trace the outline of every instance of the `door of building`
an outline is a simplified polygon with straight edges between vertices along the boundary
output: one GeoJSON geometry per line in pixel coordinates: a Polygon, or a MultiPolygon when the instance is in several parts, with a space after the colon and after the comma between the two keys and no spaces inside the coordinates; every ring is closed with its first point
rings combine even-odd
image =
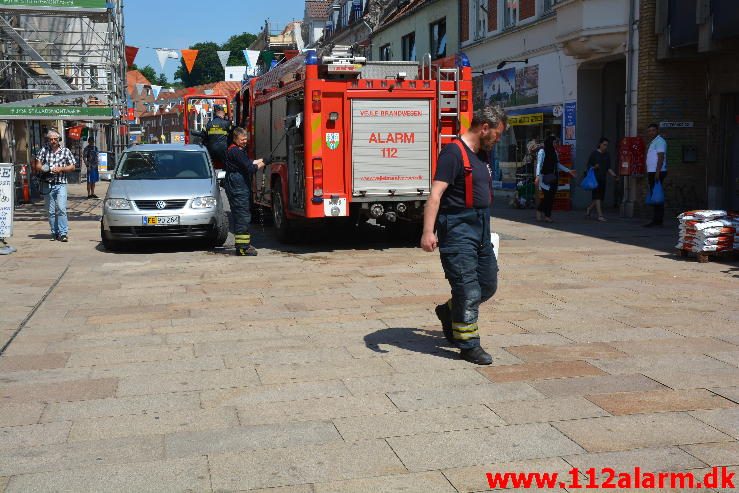
{"type": "Polygon", "coordinates": [[[725,191],[726,189],[725,201],[726,207],[735,211],[739,210],[739,94],[733,94],[724,96],[724,103],[722,106],[725,112],[723,120],[726,126],[723,136],[724,161],[725,191]]]}

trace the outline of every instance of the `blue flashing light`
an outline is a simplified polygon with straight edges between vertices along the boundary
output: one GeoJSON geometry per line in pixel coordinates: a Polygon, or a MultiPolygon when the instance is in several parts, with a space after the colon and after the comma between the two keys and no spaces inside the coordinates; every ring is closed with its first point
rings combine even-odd
{"type": "Polygon", "coordinates": [[[471,67],[471,65],[470,61],[468,57],[465,53],[461,52],[459,52],[456,56],[456,63],[457,67],[471,67]]]}
{"type": "Polygon", "coordinates": [[[305,61],[305,65],[319,65],[319,60],[315,50],[307,50],[306,53],[305,61]]]}

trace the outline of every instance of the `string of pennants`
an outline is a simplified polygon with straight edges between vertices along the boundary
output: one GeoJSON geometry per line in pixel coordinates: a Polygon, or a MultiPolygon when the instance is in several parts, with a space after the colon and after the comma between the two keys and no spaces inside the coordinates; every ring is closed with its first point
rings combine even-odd
{"type": "MultiPolygon", "coordinates": [[[[164,71],[167,61],[171,59],[179,60],[181,57],[189,74],[192,70],[199,53],[198,49],[188,49],[176,50],[165,48],[153,48],[156,52],[162,71],[164,71]]],[[[243,50],[244,57],[248,68],[254,70],[256,68],[261,52],[257,50],[243,50]]],[[[132,46],[125,46],[125,53],[126,61],[129,68],[133,65],[140,48],[132,46]]],[[[219,59],[223,67],[226,68],[231,52],[226,50],[217,52],[219,59]]],[[[263,52],[266,54],[271,54],[271,52],[263,52]]],[[[270,59],[267,64],[271,63],[270,59]]]]}

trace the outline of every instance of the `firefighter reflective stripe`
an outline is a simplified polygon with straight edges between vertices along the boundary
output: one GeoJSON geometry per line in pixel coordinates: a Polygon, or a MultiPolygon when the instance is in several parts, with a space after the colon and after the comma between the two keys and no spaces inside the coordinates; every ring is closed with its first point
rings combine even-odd
{"type": "Polygon", "coordinates": [[[456,323],[456,322],[452,324],[453,334],[453,338],[456,340],[466,341],[472,339],[479,339],[478,328],[477,323],[470,324],[462,323],[456,323]]]}
{"type": "Polygon", "coordinates": [[[465,208],[473,208],[474,204],[473,195],[474,192],[473,187],[473,181],[472,168],[468,154],[464,145],[460,140],[455,140],[454,142],[460,150],[463,162],[465,178],[465,208]]]}
{"type": "Polygon", "coordinates": [[[238,234],[236,235],[235,236],[235,244],[236,246],[249,245],[250,243],[250,234],[238,234]]]}
{"type": "Polygon", "coordinates": [[[228,130],[217,126],[212,126],[208,131],[208,135],[226,135],[228,134],[228,130]]]}

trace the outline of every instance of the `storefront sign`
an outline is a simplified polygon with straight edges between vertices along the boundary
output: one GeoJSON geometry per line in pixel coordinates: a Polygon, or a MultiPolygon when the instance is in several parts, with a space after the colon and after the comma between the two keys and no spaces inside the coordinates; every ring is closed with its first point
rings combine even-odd
{"type": "Polygon", "coordinates": [[[576,139],[576,102],[566,102],[564,109],[564,141],[570,142],[574,142],[576,139]]]}
{"type": "Polygon", "coordinates": [[[506,107],[537,104],[539,99],[539,65],[515,67],[484,74],[482,78],[481,87],[477,89],[478,93],[482,90],[482,96],[485,104],[499,104],[506,107]]]}
{"type": "Polygon", "coordinates": [[[0,105],[0,119],[101,119],[112,119],[113,111],[112,107],[83,107],[59,106],[37,107],[4,106],[0,105]]]}
{"type": "Polygon", "coordinates": [[[8,238],[12,236],[14,199],[14,168],[12,163],[0,163],[0,238],[8,238]]]}
{"type": "Polygon", "coordinates": [[[510,126],[538,125],[544,122],[544,113],[533,113],[535,114],[516,115],[512,115],[508,117],[508,122],[510,126]]]}
{"type": "Polygon", "coordinates": [[[0,0],[0,7],[6,7],[20,9],[64,9],[68,8],[73,9],[98,9],[105,10],[107,7],[107,0],[0,0]]]}
{"type": "Polygon", "coordinates": [[[689,121],[665,121],[660,123],[660,128],[693,128],[695,122],[689,121]]]}

